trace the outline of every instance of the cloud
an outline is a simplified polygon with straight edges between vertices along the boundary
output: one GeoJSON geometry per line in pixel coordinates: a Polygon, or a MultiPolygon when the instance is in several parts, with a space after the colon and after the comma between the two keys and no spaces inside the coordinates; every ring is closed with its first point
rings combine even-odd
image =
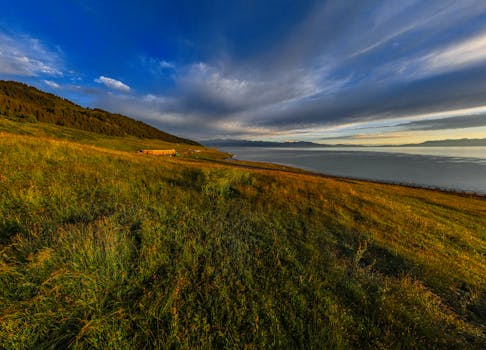
{"type": "Polygon", "coordinates": [[[52,88],[57,89],[61,88],[61,86],[55,82],[48,80],[43,80],[44,83],[48,86],[52,88]]]}
{"type": "Polygon", "coordinates": [[[171,69],[175,68],[175,64],[164,60],[161,60],[159,63],[160,67],[163,68],[167,69],[171,69]]]}
{"type": "MultiPolygon", "coordinates": [[[[177,77],[175,90],[170,94],[149,94],[128,99],[116,96],[100,95],[97,103],[102,107],[142,119],[164,130],[195,138],[226,137],[259,138],[284,138],[289,134],[311,137],[317,140],[330,133],[335,127],[355,123],[375,122],[377,128],[390,121],[417,116],[431,118],[420,114],[429,113],[444,117],[457,116],[457,110],[463,106],[483,105],[486,85],[482,78],[486,72],[481,70],[446,76],[441,80],[433,79],[407,84],[387,84],[371,88],[367,85],[348,87],[351,78],[332,79],[323,67],[301,71],[287,72],[276,80],[265,80],[266,77],[231,69],[224,66],[218,67],[202,63],[187,66],[184,73],[177,77]],[[448,115],[449,111],[456,113],[448,115]]],[[[467,120],[456,119],[455,128],[467,120]]],[[[418,123],[415,127],[427,129],[427,125],[418,123]]]]}
{"type": "Polygon", "coordinates": [[[95,82],[102,84],[109,88],[123,92],[129,92],[132,90],[129,86],[118,80],[113,79],[108,77],[100,76],[99,78],[95,79],[95,82]]]}
{"type": "Polygon", "coordinates": [[[139,55],[136,63],[144,72],[144,74],[149,73],[158,79],[164,78],[169,79],[177,72],[178,66],[175,62],[170,61],[150,56],[144,55],[139,55]]]}
{"type": "Polygon", "coordinates": [[[63,76],[63,61],[59,52],[51,49],[38,39],[25,34],[0,33],[0,74],[30,77],[43,76],[63,76]]]}
{"type": "Polygon", "coordinates": [[[183,68],[175,79],[176,88],[173,95],[179,102],[177,106],[179,112],[187,112],[199,114],[208,122],[220,120],[238,121],[240,125],[245,125],[245,121],[252,119],[258,110],[273,108],[283,108],[287,105],[303,99],[330,94],[346,84],[347,78],[335,80],[327,77],[326,68],[322,66],[314,67],[308,70],[299,68],[286,71],[275,77],[270,77],[263,73],[244,66],[240,67],[226,62],[218,62],[214,64],[199,62],[183,68]]]}
{"type": "Polygon", "coordinates": [[[434,130],[457,129],[470,128],[477,127],[481,127],[486,126],[486,114],[481,114],[479,115],[471,115],[452,117],[441,119],[425,120],[421,120],[396,125],[406,129],[417,130],[434,130]]]}
{"type": "MultiPolygon", "coordinates": [[[[141,58],[142,65],[160,81],[170,80],[170,89],[128,99],[105,95],[99,97],[99,105],[143,119],[165,130],[196,138],[225,137],[286,138],[290,135],[312,136],[316,139],[331,137],[335,126],[373,122],[377,129],[384,125],[402,123],[401,128],[429,129],[472,127],[483,125],[479,117],[468,118],[457,115],[439,118],[444,121],[408,121],[404,123],[402,119],[428,113],[438,113],[485,105],[486,77],[486,25],[483,19],[486,14],[486,2],[477,0],[452,1],[445,0],[391,2],[347,2],[332,0],[308,7],[307,13],[286,32],[258,50],[249,50],[243,55],[240,45],[215,46],[214,55],[191,63],[172,63],[159,58],[141,58]]],[[[201,41],[207,44],[212,38],[201,41]]],[[[231,41],[231,36],[221,41],[231,41]]]]}
{"type": "Polygon", "coordinates": [[[182,92],[191,91],[190,100],[191,111],[210,121],[219,116],[217,124],[234,122],[243,129],[252,127],[270,130],[277,133],[290,132],[304,128],[317,128],[358,121],[394,119],[426,112],[447,110],[483,104],[485,84],[481,78],[486,72],[480,60],[475,50],[482,47],[481,36],[471,39],[464,33],[454,35],[454,25],[473,19],[485,13],[485,3],[467,0],[459,3],[433,1],[425,5],[413,1],[404,6],[376,5],[376,16],[362,16],[360,9],[350,9],[346,3],[330,1],[316,7],[294,32],[271,50],[264,59],[259,55],[248,62],[230,58],[218,64],[205,63],[182,78],[184,82],[182,92]],[[431,72],[430,63],[434,57],[436,64],[455,58],[452,54],[469,54],[457,60],[463,65],[452,69],[431,72]],[[460,42],[452,46],[440,38],[444,30],[451,30],[449,42],[460,42]],[[345,22],[335,27],[336,18],[345,22]],[[399,45],[388,45],[398,40],[399,45]]]}
{"type": "Polygon", "coordinates": [[[431,53],[425,57],[426,64],[430,70],[437,71],[445,71],[457,69],[470,65],[473,65],[479,63],[484,63],[486,59],[486,33],[482,33],[470,38],[466,39],[448,46],[445,48],[431,53]]]}

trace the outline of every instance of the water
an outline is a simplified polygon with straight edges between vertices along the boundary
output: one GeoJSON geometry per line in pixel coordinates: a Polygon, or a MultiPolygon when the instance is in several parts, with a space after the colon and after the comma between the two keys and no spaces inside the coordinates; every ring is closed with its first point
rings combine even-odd
{"type": "Polygon", "coordinates": [[[234,154],[236,159],[277,163],[301,168],[325,174],[395,183],[462,191],[470,191],[486,195],[486,147],[344,147],[322,148],[302,148],[222,147],[221,150],[234,154]]]}

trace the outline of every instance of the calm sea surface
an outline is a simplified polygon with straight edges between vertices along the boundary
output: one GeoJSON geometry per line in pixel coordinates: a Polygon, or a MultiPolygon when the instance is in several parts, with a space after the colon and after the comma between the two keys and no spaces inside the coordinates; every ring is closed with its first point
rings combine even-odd
{"type": "Polygon", "coordinates": [[[234,154],[236,159],[277,163],[301,168],[326,174],[373,180],[463,191],[471,191],[486,194],[486,147],[366,147],[300,148],[222,147],[221,150],[234,154]]]}

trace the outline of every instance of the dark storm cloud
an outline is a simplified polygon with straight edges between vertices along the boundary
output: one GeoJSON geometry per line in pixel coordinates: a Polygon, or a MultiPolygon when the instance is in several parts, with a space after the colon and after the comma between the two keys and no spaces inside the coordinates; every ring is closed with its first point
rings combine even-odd
{"type": "Polygon", "coordinates": [[[437,112],[479,106],[485,104],[486,77],[486,64],[485,66],[465,71],[456,72],[412,82],[405,84],[401,82],[391,83],[371,89],[367,87],[357,87],[334,94],[301,101],[283,110],[269,111],[265,112],[268,118],[260,117],[256,122],[260,125],[269,125],[284,128],[288,125],[295,125],[297,120],[301,125],[311,125],[317,123],[327,123],[331,124],[402,117],[426,113],[432,111],[437,112]]]}

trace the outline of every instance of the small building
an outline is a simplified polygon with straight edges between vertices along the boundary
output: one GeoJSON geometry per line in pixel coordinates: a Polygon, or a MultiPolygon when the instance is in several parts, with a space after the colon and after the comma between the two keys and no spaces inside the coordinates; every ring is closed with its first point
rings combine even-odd
{"type": "Polygon", "coordinates": [[[175,149],[170,149],[168,150],[140,150],[139,152],[143,154],[150,155],[171,156],[175,156],[177,153],[175,149]]]}

